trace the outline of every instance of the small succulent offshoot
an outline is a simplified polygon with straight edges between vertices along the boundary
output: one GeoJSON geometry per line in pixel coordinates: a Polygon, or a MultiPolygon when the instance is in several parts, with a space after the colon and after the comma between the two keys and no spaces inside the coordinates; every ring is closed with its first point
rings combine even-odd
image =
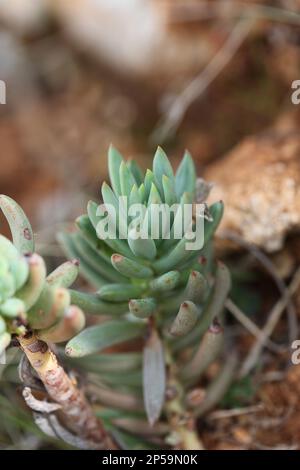
{"type": "Polygon", "coordinates": [[[79,307],[71,303],[71,296],[68,288],[78,276],[78,261],[68,261],[47,276],[45,263],[42,257],[35,253],[33,233],[29,221],[20,206],[8,196],[0,195],[0,206],[9,223],[13,238],[13,242],[0,234],[0,353],[3,357],[13,338],[13,344],[19,344],[25,355],[21,362],[20,371],[21,379],[24,374],[24,366],[28,368],[33,367],[40,380],[40,385],[46,394],[54,403],[41,402],[36,399],[28,386],[24,388],[23,395],[28,405],[34,410],[36,423],[40,424],[43,420],[48,424],[41,427],[45,431],[50,429],[53,437],[69,436],[68,443],[82,447],[107,448],[111,445],[106,433],[90,407],[84,396],[59,363],[50,346],[51,343],[59,343],[67,341],[79,332],[85,326],[85,316],[79,307]],[[54,413],[59,409],[64,423],[75,435],[63,431],[54,413]]]}
{"type": "MultiPolygon", "coordinates": [[[[223,308],[230,289],[230,275],[225,265],[215,261],[213,254],[213,236],[223,215],[223,203],[219,201],[204,210],[204,247],[196,250],[187,250],[185,237],[177,239],[174,234],[174,217],[169,239],[165,239],[163,231],[156,227],[157,220],[151,217],[151,204],[182,205],[205,201],[211,187],[197,177],[191,155],[186,152],[175,175],[165,152],[159,147],[153,159],[153,169],[144,173],[133,160],[126,162],[115,148],[110,147],[108,158],[110,185],[102,183],[102,198],[105,206],[115,208],[118,215],[116,222],[118,237],[100,237],[97,227],[103,216],[98,214],[98,203],[89,201],[86,213],[76,220],[78,231],[59,234],[59,239],[69,257],[80,259],[80,272],[96,290],[93,294],[71,290],[71,301],[88,313],[103,316],[103,321],[82,331],[67,343],[66,352],[72,363],[87,373],[96,397],[107,409],[100,408],[99,412],[121,447],[128,448],[168,447],[184,449],[201,449],[202,445],[196,431],[196,418],[216,404],[226,387],[216,378],[199,402],[190,399],[201,376],[223,350],[224,329],[223,308]],[[159,232],[158,237],[139,238],[134,236],[130,216],[120,208],[120,196],[126,196],[130,206],[137,203],[144,205],[149,224],[149,232],[155,227],[159,232]],[[129,229],[127,238],[122,238],[125,229],[129,229]],[[124,342],[132,345],[124,350],[124,342]]],[[[224,385],[230,382],[236,362],[232,360],[219,375],[225,374],[227,381],[220,381],[224,385]]]]}

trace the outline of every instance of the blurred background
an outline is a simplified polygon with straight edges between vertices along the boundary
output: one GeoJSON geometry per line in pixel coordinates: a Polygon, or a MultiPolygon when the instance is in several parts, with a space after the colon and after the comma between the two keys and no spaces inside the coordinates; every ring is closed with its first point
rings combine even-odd
{"type": "MultiPolygon", "coordinates": [[[[291,103],[291,82],[300,77],[300,35],[297,0],[264,1],[260,2],[227,0],[208,1],[194,0],[75,0],[71,2],[64,0],[0,0],[0,77],[7,85],[6,105],[0,105],[0,191],[9,194],[21,203],[32,219],[36,230],[53,230],[56,224],[70,220],[83,211],[87,198],[98,196],[101,182],[106,176],[106,152],[111,141],[126,157],[135,157],[145,168],[157,145],[162,145],[176,165],[185,148],[189,149],[197,163],[199,175],[248,135],[259,133],[273,126],[298,129],[298,108],[291,103]]],[[[214,170],[208,174],[214,180],[214,170]]]]}
{"type": "MultiPolygon", "coordinates": [[[[164,148],[175,167],[187,147],[196,161],[198,174],[216,183],[210,197],[224,199],[226,210],[222,230],[232,230],[247,243],[253,243],[271,259],[276,272],[272,278],[262,269],[264,308],[257,292],[235,289],[235,300],[249,313],[266,312],[278,295],[273,278],[288,280],[299,263],[300,191],[300,107],[291,102],[292,82],[300,78],[300,0],[251,1],[217,0],[0,0],[0,79],[6,82],[6,104],[0,105],[0,191],[16,199],[30,217],[36,233],[40,252],[51,259],[61,254],[54,238],[57,230],[84,212],[89,198],[99,199],[101,182],[107,177],[106,155],[109,144],[113,143],[126,158],[133,157],[146,169],[158,144],[164,148]]],[[[297,398],[283,395],[282,402],[290,410],[291,400],[299,411],[292,416],[296,421],[263,445],[293,445],[295,438],[300,442],[300,407],[297,398]]],[[[279,397],[279,391],[272,388],[264,394],[267,404],[272,402],[271,419],[277,418],[278,406],[272,397],[279,397]]],[[[249,439],[249,426],[239,427],[233,439],[246,446],[249,439]]],[[[219,430],[221,437],[211,436],[211,447],[226,447],[222,440],[227,431],[225,427],[219,430]]],[[[223,256],[231,255],[232,246],[223,240],[219,248],[223,256]]],[[[244,335],[241,348],[246,350],[252,339],[244,335]]],[[[245,259],[238,256],[235,266],[245,265],[245,259]]],[[[290,377],[291,391],[300,378],[290,377]]],[[[279,332],[279,338],[286,333],[286,320],[279,332]]],[[[296,297],[294,313],[298,314],[299,301],[296,297]]]]}

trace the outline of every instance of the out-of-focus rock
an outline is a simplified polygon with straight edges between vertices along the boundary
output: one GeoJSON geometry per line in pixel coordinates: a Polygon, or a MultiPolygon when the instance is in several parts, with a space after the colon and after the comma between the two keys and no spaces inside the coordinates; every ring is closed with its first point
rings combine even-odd
{"type": "Polygon", "coordinates": [[[56,14],[66,31],[76,42],[80,48],[100,57],[117,68],[137,71],[146,66],[149,56],[152,56],[164,33],[161,18],[152,6],[151,2],[143,0],[136,1],[120,0],[113,0],[109,2],[101,0],[77,0],[69,1],[55,0],[52,4],[56,14]]]}
{"type": "MultiPolygon", "coordinates": [[[[300,56],[299,41],[300,37],[298,28],[291,28],[290,25],[274,23],[269,29],[267,33],[267,37],[270,45],[270,52],[266,58],[268,67],[274,76],[278,75],[279,78],[289,87],[294,80],[298,77],[300,62],[300,56]]],[[[291,4],[285,8],[291,11],[291,4]]]]}
{"type": "Polygon", "coordinates": [[[169,22],[170,8],[164,7],[163,3],[151,0],[86,0],[51,0],[49,8],[60,23],[69,37],[82,50],[124,74],[131,75],[146,75],[150,74],[158,79],[165,76],[174,78],[175,73],[195,72],[212,57],[226,36],[226,30],[223,34],[214,30],[211,35],[206,27],[169,28],[169,22]]]}
{"type": "Polygon", "coordinates": [[[21,34],[30,34],[40,32],[44,27],[47,21],[47,4],[48,0],[13,0],[9,1],[5,0],[0,0],[0,18],[2,22],[16,31],[21,34]]]}
{"type": "Polygon", "coordinates": [[[300,230],[300,139],[299,132],[292,131],[283,134],[272,132],[259,136],[247,138],[222,159],[208,166],[205,175],[206,179],[216,183],[211,193],[211,200],[222,199],[225,204],[225,212],[219,233],[229,230],[236,232],[244,239],[255,244],[269,252],[273,252],[282,248],[286,234],[300,230]]]}

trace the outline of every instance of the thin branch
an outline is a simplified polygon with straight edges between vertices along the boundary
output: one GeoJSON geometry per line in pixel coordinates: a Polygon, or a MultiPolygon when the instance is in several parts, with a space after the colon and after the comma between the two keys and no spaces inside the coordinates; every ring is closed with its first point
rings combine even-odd
{"type": "Polygon", "coordinates": [[[216,420],[229,418],[249,414],[254,414],[264,409],[264,405],[260,403],[260,404],[255,405],[247,407],[237,408],[225,410],[217,410],[211,413],[208,417],[209,420],[216,420]]]}
{"type": "MultiPolygon", "coordinates": [[[[240,308],[230,299],[228,298],[225,303],[225,306],[228,310],[235,318],[237,320],[255,337],[259,339],[263,338],[263,334],[262,330],[258,328],[256,324],[244,314],[240,308]]],[[[281,346],[276,344],[268,338],[266,342],[266,346],[273,352],[280,353],[285,349],[281,346]]]]}
{"type": "Polygon", "coordinates": [[[297,315],[292,300],[288,294],[286,286],[282,279],[277,275],[275,267],[271,260],[255,245],[248,242],[234,232],[227,230],[222,232],[221,238],[230,240],[249,251],[262,265],[265,269],[270,275],[274,281],[282,297],[287,297],[287,302],[286,306],[288,315],[289,329],[289,343],[293,342],[293,340],[297,339],[298,333],[298,328],[297,315]]]}
{"type": "Polygon", "coordinates": [[[300,268],[298,268],[289,286],[285,295],[280,298],[273,308],[270,313],[267,321],[263,329],[262,328],[263,336],[258,339],[251,349],[242,365],[239,375],[242,378],[246,376],[254,367],[258,360],[262,350],[266,343],[266,340],[270,337],[274,330],[282,314],[291,298],[295,293],[299,287],[300,283],[300,268]]]}
{"type": "Polygon", "coordinates": [[[230,61],[248,35],[250,30],[253,25],[253,21],[247,20],[240,20],[233,29],[229,37],[223,46],[216,54],[201,73],[189,83],[175,99],[155,129],[152,138],[153,140],[161,142],[175,133],[187,110],[194,100],[201,96],[212,82],[221,72],[230,61]]]}
{"type": "Polygon", "coordinates": [[[169,23],[173,23],[194,22],[219,18],[221,19],[250,18],[258,20],[266,20],[294,25],[300,25],[300,17],[299,13],[289,10],[277,7],[254,3],[248,4],[238,1],[217,0],[211,1],[203,0],[192,3],[185,2],[181,4],[175,3],[173,1],[167,2],[164,1],[164,6],[169,8],[169,15],[168,19],[169,23]]]}

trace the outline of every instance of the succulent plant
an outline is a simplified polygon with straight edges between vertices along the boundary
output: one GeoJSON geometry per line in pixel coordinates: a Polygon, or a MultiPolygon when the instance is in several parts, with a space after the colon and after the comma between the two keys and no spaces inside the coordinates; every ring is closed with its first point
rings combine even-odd
{"type": "Polygon", "coordinates": [[[14,243],[0,234],[0,353],[4,351],[10,341],[12,335],[22,335],[29,329],[34,330],[39,338],[56,343],[68,340],[84,327],[85,320],[83,312],[77,307],[71,305],[70,293],[67,288],[74,282],[78,274],[78,262],[74,260],[63,264],[48,276],[44,259],[34,252],[34,246],[33,233],[27,217],[17,203],[7,196],[0,195],[0,205],[10,224],[14,239],[14,243]]]}
{"type": "Polygon", "coordinates": [[[76,279],[78,272],[78,260],[64,263],[47,276],[45,263],[42,257],[34,252],[34,239],[32,229],[26,215],[18,204],[9,197],[0,195],[0,207],[6,216],[12,232],[13,242],[0,234],[0,352],[1,356],[14,338],[13,345],[19,345],[24,353],[19,369],[20,378],[28,385],[23,389],[23,395],[29,407],[33,409],[36,423],[52,437],[60,437],[77,446],[92,448],[112,447],[104,430],[81,392],[59,363],[50,345],[67,341],[84,327],[85,317],[81,309],[71,303],[71,297],[68,288],[76,279]],[[52,402],[40,401],[35,398],[30,387],[33,382],[52,402]],[[68,430],[61,426],[54,413],[58,409],[68,430]]]}
{"type": "MultiPolygon", "coordinates": [[[[111,186],[104,182],[102,186],[102,197],[107,213],[99,212],[98,203],[89,201],[86,213],[76,220],[77,231],[59,234],[59,239],[69,257],[80,259],[80,272],[95,289],[94,294],[71,290],[71,301],[89,314],[100,315],[101,321],[85,329],[67,343],[66,352],[72,364],[88,374],[88,380],[99,403],[99,413],[121,447],[128,448],[169,447],[187,449],[203,448],[195,429],[196,419],[213,406],[227,387],[235,366],[235,357],[230,357],[217,377],[209,386],[204,396],[195,387],[208,367],[222,351],[224,337],[222,312],[230,287],[230,275],[225,265],[214,260],[212,240],[223,213],[223,203],[219,202],[207,207],[201,215],[204,225],[204,246],[196,250],[188,250],[186,244],[188,238],[185,232],[180,240],[176,238],[174,229],[176,217],[180,212],[174,212],[169,240],[161,228],[156,229],[157,219],[151,216],[150,205],[163,203],[169,206],[176,204],[180,207],[197,202],[203,203],[210,189],[203,180],[197,179],[194,164],[190,154],[186,152],[175,175],[166,154],[159,147],[154,157],[153,168],[144,174],[134,161],[125,162],[117,150],[110,146],[108,163],[111,186]],[[140,238],[134,234],[142,225],[132,227],[132,219],[120,206],[121,196],[126,196],[130,207],[137,202],[145,207],[144,220],[148,220],[148,234],[153,228],[158,230],[158,237],[140,238]],[[98,225],[109,212],[109,207],[114,207],[118,215],[116,222],[116,239],[99,235],[98,225]],[[128,229],[128,239],[123,237],[124,229],[128,229]]],[[[196,224],[197,211],[192,220],[196,224]]]]}

